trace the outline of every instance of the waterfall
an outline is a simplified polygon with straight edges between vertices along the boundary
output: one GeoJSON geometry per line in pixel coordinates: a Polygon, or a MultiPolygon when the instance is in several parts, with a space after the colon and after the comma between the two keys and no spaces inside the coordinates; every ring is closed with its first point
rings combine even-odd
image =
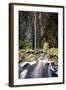
{"type": "Polygon", "coordinates": [[[36,30],[36,13],[34,13],[34,49],[38,48],[37,47],[36,42],[36,33],[37,35],[36,30]]]}

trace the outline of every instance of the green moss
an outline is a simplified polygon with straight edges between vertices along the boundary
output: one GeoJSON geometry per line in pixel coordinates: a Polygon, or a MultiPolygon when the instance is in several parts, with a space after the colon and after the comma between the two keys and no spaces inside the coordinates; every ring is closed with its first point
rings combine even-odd
{"type": "Polygon", "coordinates": [[[46,41],[43,45],[43,51],[46,53],[48,51],[49,47],[49,43],[47,42],[46,41]]]}
{"type": "Polygon", "coordinates": [[[53,56],[55,55],[58,56],[58,48],[50,48],[49,51],[50,55],[54,55],[53,56]]]}
{"type": "Polygon", "coordinates": [[[32,61],[35,60],[35,55],[33,54],[28,55],[26,58],[28,61],[32,61]]]}

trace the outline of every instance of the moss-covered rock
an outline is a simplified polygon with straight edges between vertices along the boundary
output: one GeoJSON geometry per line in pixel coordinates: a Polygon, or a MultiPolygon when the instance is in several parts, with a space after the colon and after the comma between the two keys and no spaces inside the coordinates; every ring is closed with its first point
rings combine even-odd
{"type": "Polygon", "coordinates": [[[58,48],[50,48],[49,51],[50,55],[56,56],[54,55],[58,56],[58,48]]]}

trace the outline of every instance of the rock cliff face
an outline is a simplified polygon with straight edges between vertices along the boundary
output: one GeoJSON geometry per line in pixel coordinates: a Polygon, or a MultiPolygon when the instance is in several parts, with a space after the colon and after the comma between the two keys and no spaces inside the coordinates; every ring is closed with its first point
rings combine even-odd
{"type": "Polygon", "coordinates": [[[58,14],[56,13],[52,13],[38,12],[33,12],[23,11],[19,11],[19,49],[25,49],[29,48],[36,49],[43,48],[43,46],[44,42],[48,42],[49,43],[49,47],[52,48],[53,47],[58,48],[58,14]]]}

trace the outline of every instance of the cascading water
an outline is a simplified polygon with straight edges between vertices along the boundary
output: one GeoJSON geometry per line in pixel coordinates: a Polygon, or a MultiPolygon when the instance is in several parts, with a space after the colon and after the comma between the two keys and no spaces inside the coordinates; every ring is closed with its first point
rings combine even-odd
{"type": "Polygon", "coordinates": [[[34,49],[38,48],[36,46],[36,33],[37,35],[36,30],[36,13],[34,13],[34,49]]]}

